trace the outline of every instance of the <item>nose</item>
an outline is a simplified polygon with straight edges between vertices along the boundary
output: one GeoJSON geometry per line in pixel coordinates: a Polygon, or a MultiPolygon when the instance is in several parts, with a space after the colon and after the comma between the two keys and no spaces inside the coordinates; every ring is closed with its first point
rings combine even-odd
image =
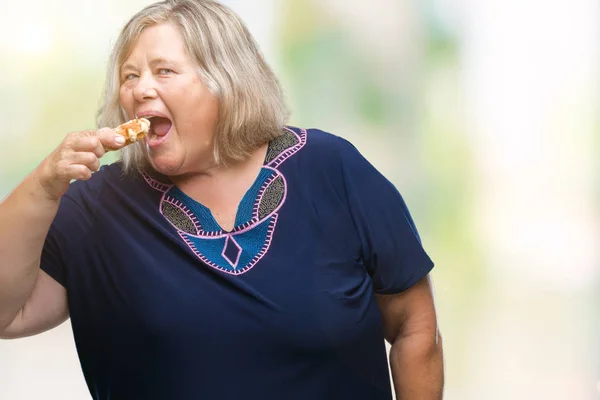
{"type": "Polygon", "coordinates": [[[136,85],[133,90],[133,94],[135,99],[140,102],[153,99],[157,97],[157,93],[154,80],[150,74],[144,74],[140,76],[136,85]]]}

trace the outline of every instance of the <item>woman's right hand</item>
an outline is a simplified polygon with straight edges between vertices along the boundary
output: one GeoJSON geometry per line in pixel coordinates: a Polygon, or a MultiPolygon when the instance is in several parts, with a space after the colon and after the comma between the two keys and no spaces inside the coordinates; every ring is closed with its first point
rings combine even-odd
{"type": "Polygon", "coordinates": [[[58,201],[67,190],[72,180],[89,180],[94,172],[100,168],[100,160],[108,150],[117,150],[124,146],[125,140],[121,135],[116,134],[114,130],[109,128],[104,129],[70,133],[63,141],[39,166],[33,174],[35,179],[41,186],[50,200],[58,201]]]}

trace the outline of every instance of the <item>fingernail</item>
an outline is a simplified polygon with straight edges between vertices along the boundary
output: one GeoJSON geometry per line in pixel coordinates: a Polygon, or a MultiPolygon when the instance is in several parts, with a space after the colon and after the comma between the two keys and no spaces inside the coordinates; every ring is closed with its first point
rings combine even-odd
{"type": "Polygon", "coordinates": [[[114,141],[118,145],[123,145],[125,142],[126,141],[124,137],[120,136],[117,136],[114,141]]]}

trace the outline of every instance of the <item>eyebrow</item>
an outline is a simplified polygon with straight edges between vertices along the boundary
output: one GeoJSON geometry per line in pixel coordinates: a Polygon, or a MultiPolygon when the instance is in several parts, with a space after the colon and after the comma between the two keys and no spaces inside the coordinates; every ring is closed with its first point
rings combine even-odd
{"type": "MultiPolygon", "coordinates": [[[[173,65],[177,64],[172,61],[162,57],[158,57],[152,59],[149,64],[151,67],[155,67],[158,64],[164,64],[173,65]]],[[[126,70],[136,70],[136,68],[133,64],[129,63],[125,64],[121,67],[121,72],[125,71],[126,70]]]]}

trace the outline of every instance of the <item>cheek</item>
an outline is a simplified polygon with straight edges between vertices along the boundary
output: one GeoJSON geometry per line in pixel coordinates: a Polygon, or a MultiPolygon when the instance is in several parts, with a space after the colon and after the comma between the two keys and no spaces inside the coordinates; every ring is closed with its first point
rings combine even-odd
{"type": "Polygon", "coordinates": [[[194,94],[190,103],[192,109],[197,110],[196,114],[199,120],[203,121],[203,125],[212,125],[217,118],[218,120],[219,110],[219,101],[217,97],[205,88],[203,88],[195,93],[194,94]]]}
{"type": "Polygon", "coordinates": [[[119,102],[122,108],[129,114],[131,114],[133,105],[132,97],[131,95],[131,91],[125,88],[121,88],[119,94],[119,102]]]}
{"type": "Polygon", "coordinates": [[[209,116],[218,121],[220,112],[220,101],[217,96],[211,93],[209,99],[207,107],[207,110],[209,114],[209,116]]]}

